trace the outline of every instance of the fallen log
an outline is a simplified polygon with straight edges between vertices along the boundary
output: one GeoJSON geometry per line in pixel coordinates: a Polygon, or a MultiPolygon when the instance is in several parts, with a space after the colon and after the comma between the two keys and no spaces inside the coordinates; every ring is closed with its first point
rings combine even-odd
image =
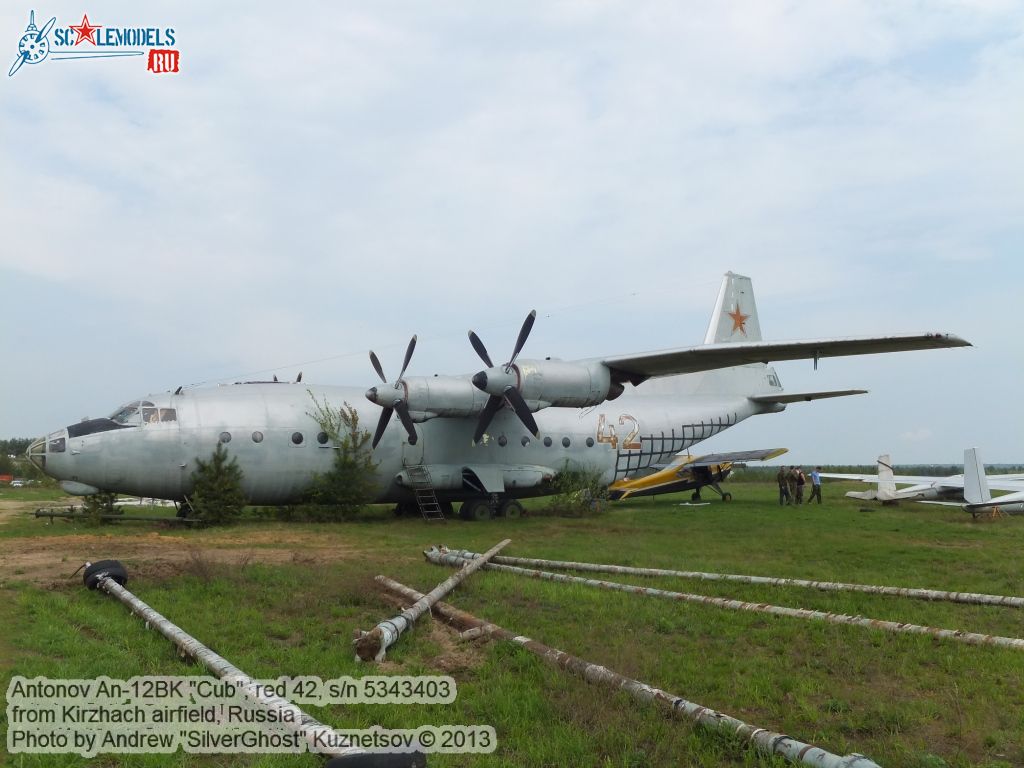
{"type": "Polygon", "coordinates": [[[385,657],[387,648],[394,644],[405,630],[409,627],[435,603],[444,597],[466,578],[487,563],[489,559],[510,543],[511,539],[505,539],[480,557],[461,560],[462,569],[451,577],[438,585],[429,593],[421,597],[417,602],[394,617],[381,622],[369,632],[358,630],[354,642],[357,660],[366,661],[374,660],[380,663],[385,657]]]}
{"type": "MultiPolygon", "coordinates": [[[[764,753],[779,755],[793,761],[823,768],[880,768],[871,759],[859,754],[840,756],[783,734],[756,727],[731,716],[689,701],[681,697],[619,674],[605,667],[592,663],[485,621],[442,602],[436,602],[431,609],[451,625],[464,630],[464,637],[484,634],[517,644],[538,656],[547,663],[579,676],[590,683],[624,691],[639,701],[656,705],[675,716],[688,718],[705,728],[730,733],[764,753]]],[[[421,600],[423,595],[387,577],[377,575],[376,580],[391,592],[408,599],[421,600]]]]}

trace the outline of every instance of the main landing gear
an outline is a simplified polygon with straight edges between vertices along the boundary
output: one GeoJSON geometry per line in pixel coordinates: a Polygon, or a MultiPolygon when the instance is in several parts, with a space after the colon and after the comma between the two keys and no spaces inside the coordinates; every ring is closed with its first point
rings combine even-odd
{"type": "MultiPolygon", "coordinates": [[[[732,500],[732,494],[726,491],[722,491],[718,483],[711,483],[703,487],[709,487],[719,494],[723,502],[728,502],[732,500]]],[[[700,502],[701,498],[700,489],[698,488],[691,494],[691,502],[700,502]]]]}
{"type": "Polygon", "coordinates": [[[503,497],[497,494],[492,494],[489,498],[481,497],[472,498],[463,502],[459,514],[462,519],[479,521],[489,519],[493,517],[503,517],[511,519],[518,519],[526,514],[523,505],[513,498],[503,497]]]}

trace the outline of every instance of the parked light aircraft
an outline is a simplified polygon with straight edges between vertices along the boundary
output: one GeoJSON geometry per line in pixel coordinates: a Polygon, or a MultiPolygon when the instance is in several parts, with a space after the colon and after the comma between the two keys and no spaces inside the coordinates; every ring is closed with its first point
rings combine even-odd
{"type": "Polygon", "coordinates": [[[861,474],[821,473],[822,477],[855,480],[877,484],[877,490],[847,492],[846,496],[859,499],[880,501],[884,504],[895,503],[902,500],[956,506],[976,516],[980,514],[1013,514],[1024,513],[1024,478],[1020,475],[987,475],[976,448],[967,448],[964,453],[964,474],[940,477],[896,475],[888,454],[877,457],[877,475],[861,474]],[[1010,492],[997,497],[992,497],[991,489],[1010,492]],[[906,485],[909,487],[897,489],[897,485],[906,485]]]}
{"type": "Polygon", "coordinates": [[[188,389],[147,396],[118,408],[110,417],[87,420],[53,432],[30,445],[28,457],[70,493],[87,494],[101,490],[187,502],[197,459],[208,458],[219,441],[225,444],[244,472],[243,490],[253,505],[276,505],[299,501],[317,475],[332,467],[333,444],[312,415],[314,398],[336,408],[346,403],[356,407],[362,424],[378,423],[372,441],[379,501],[411,506],[424,476],[447,513],[453,501],[463,501],[462,515],[472,517],[521,512],[517,498],[548,494],[552,477],[569,466],[599,473],[607,484],[672,459],[677,453],[756,414],[781,412],[790,403],[862,393],[861,389],[785,394],[771,361],[970,346],[956,335],[935,333],[775,342],[763,342],[751,282],[748,277],[726,273],[703,344],[654,352],[569,361],[549,358],[516,361],[533,325],[533,312],[524,324],[508,363],[495,366],[478,335],[470,332],[470,342],[488,368],[472,376],[405,376],[417,338],[411,340],[398,378],[389,382],[376,355],[370,361],[384,383],[364,393],[362,389],[277,382],[188,389]]]}
{"type": "Polygon", "coordinates": [[[711,487],[725,502],[732,499],[731,493],[722,490],[719,484],[727,478],[733,469],[741,467],[750,461],[765,461],[780,456],[788,451],[784,448],[709,454],[697,457],[685,452],[677,455],[670,465],[655,465],[650,473],[634,477],[626,477],[611,484],[608,494],[612,500],[621,500],[634,497],[672,493],[693,490],[691,501],[701,501],[700,491],[704,487],[711,487]]]}

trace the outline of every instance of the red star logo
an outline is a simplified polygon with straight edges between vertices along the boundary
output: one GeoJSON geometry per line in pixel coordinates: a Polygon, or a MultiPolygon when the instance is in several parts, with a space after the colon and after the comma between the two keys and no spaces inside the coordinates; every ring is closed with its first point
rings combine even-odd
{"type": "Polygon", "coordinates": [[[74,30],[78,36],[74,44],[76,46],[86,40],[96,46],[95,33],[96,30],[102,28],[102,25],[91,25],[87,16],[87,14],[83,14],[83,18],[82,22],[79,26],[69,25],[70,29],[74,30]]]}
{"type": "Polygon", "coordinates": [[[738,330],[746,336],[745,323],[750,316],[742,314],[737,304],[733,311],[725,313],[732,319],[733,323],[732,333],[734,333],[738,330]]]}

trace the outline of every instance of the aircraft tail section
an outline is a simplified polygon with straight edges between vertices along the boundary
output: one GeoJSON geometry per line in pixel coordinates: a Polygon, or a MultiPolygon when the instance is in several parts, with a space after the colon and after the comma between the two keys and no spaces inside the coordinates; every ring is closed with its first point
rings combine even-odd
{"type": "Polygon", "coordinates": [[[705,344],[762,341],[762,336],[750,277],[735,274],[730,271],[725,274],[704,341],[705,344]]]}
{"type": "Polygon", "coordinates": [[[894,472],[890,456],[886,454],[878,456],[877,463],[878,484],[877,497],[879,500],[886,501],[896,500],[897,496],[896,484],[894,480],[894,472]]]}
{"type": "Polygon", "coordinates": [[[977,448],[969,448],[964,451],[964,499],[969,504],[980,504],[989,502],[991,498],[984,467],[978,455],[977,448]]]}

